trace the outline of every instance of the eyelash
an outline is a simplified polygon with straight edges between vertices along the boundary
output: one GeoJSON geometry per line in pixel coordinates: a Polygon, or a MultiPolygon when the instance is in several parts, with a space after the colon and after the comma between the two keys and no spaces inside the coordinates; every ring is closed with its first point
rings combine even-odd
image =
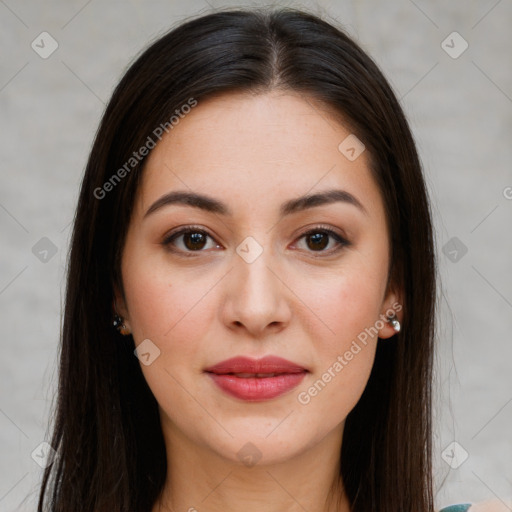
{"type": "MultiPolygon", "coordinates": [[[[314,234],[320,233],[325,234],[333,238],[339,245],[333,249],[317,251],[307,251],[314,254],[317,253],[323,257],[323,255],[330,256],[342,249],[351,245],[351,243],[333,230],[327,227],[319,225],[301,234],[298,240],[314,234]]],[[[198,226],[191,225],[170,234],[163,240],[162,245],[175,253],[179,253],[186,257],[193,257],[197,253],[204,252],[204,250],[190,251],[191,250],[184,251],[180,249],[172,248],[173,243],[175,239],[183,235],[193,233],[199,233],[205,235],[214,241],[214,238],[206,231],[198,226]]]]}

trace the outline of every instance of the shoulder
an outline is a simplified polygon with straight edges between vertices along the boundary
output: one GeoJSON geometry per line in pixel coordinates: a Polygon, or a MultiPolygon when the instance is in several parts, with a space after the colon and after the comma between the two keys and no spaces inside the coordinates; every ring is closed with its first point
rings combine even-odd
{"type": "Polygon", "coordinates": [[[449,506],[441,509],[439,512],[512,512],[512,500],[507,501],[495,500],[489,500],[483,502],[472,504],[469,503],[449,506]]]}
{"type": "Polygon", "coordinates": [[[503,501],[495,499],[497,500],[490,500],[474,504],[469,508],[468,512],[508,512],[512,511],[512,500],[505,500],[503,501]]]}

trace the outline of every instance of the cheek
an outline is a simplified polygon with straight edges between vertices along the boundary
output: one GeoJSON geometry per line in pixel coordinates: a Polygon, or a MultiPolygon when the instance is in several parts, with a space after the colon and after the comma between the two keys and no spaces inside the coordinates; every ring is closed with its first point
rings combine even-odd
{"type": "Polygon", "coordinates": [[[359,400],[367,384],[373,365],[378,338],[378,331],[382,326],[380,319],[380,301],[383,283],[386,275],[362,267],[356,270],[357,266],[352,266],[350,270],[321,280],[305,281],[299,295],[308,299],[306,301],[311,310],[305,309],[310,321],[302,321],[303,326],[308,326],[308,337],[314,344],[314,374],[299,390],[298,402],[312,414],[324,419],[327,425],[332,427],[345,418],[359,400]]]}
{"type": "MultiPolygon", "coordinates": [[[[206,270],[200,275],[197,269],[172,269],[165,257],[153,257],[139,254],[135,250],[125,263],[123,277],[126,296],[135,345],[139,345],[144,339],[149,339],[161,350],[157,366],[173,369],[177,369],[180,373],[185,366],[194,371],[201,371],[201,343],[208,342],[208,331],[215,318],[215,306],[213,301],[215,294],[215,286],[220,278],[206,270]]],[[[152,366],[142,367],[145,373],[151,371],[152,366]]]]}
{"type": "Polygon", "coordinates": [[[194,280],[193,275],[188,276],[187,271],[173,269],[166,260],[164,253],[153,248],[146,250],[137,248],[137,244],[129,244],[125,251],[127,255],[123,262],[123,280],[129,312],[130,320],[136,342],[140,336],[161,338],[173,331],[181,322],[186,321],[190,312],[198,301],[201,291],[194,280]]]}
{"type": "Polygon", "coordinates": [[[346,267],[348,269],[321,277],[317,275],[311,278],[298,280],[294,290],[303,301],[307,307],[302,309],[304,315],[309,317],[309,321],[303,321],[304,325],[308,325],[310,329],[310,340],[318,339],[319,346],[315,348],[326,354],[330,354],[343,350],[366,329],[374,326],[379,317],[381,304],[382,283],[385,276],[367,270],[346,267]]]}
{"type": "Polygon", "coordinates": [[[208,341],[208,331],[213,319],[212,296],[208,293],[218,280],[205,274],[203,279],[188,273],[182,269],[178,272],[167,264],[159,263],[156,259],[146,258],[133,252],[133,257],[126,261],[123,278],[131,325],[136,347],[148,338],[158,348],[159,354],[150,365],[145,365],[141,358],[141,369],[150,388],[161,407],[167,411],[187,411],[181,420],[187,422],[204,421],[202,410],[190,403],[191,382],[195,385],[195,380],[202,371],[202,357],[207,347],[202,345],[208,341]]]}

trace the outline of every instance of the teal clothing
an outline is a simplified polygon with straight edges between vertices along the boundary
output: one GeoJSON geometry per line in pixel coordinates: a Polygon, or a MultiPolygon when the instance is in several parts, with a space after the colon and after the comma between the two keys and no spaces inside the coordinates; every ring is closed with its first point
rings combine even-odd
{"type": "Polygon", "coordinates": [[[462,504],[452,505],[444,508],[439,511],[440,512],[465,512],[469,509],[472,504],[468,503],[469,504],[462,504]]]}

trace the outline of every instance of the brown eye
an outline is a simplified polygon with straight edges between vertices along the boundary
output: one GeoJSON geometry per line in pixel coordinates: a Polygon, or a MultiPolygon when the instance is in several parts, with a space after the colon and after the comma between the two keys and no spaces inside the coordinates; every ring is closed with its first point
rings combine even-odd
{"type": "Polygon", "coordinates": [[[183,240],[184,244],[188,249],[193,250],[199,250],[203,248],[206,242],[207,237],[204,233],[194,232],[191,232],[183,234],[183,240]]]}
{"type": "Polygon", "coordinates": [[[208,233],[201,229],[190,227],[186,228],[173,233],[165,239],[162,243],[165,246],[176,252],[188,253],[195,252],[202,252],[208,244],[208,239],[214,240],[208,233]]]}
{"type": "Polygon", "coordinates": [[[317,232],[312,235],[309,235],[305,238],[311,243],[307,246],[314,250],[322,250],[329,245],[329,234],[317,232]]]}
{"type": "Polygon", "coordinates": [[[343,247],[349,246],[351,244],[332,229],[321,227],[323,228],[316,228],[303,234],[300,239],[306,239],[306,245],[310,252],[315,252],[328,253],[335,252],[343,247]],[[335,247],[329,250],[325,250],[329,245],[332,238],[335,242],[335,247]]]}

